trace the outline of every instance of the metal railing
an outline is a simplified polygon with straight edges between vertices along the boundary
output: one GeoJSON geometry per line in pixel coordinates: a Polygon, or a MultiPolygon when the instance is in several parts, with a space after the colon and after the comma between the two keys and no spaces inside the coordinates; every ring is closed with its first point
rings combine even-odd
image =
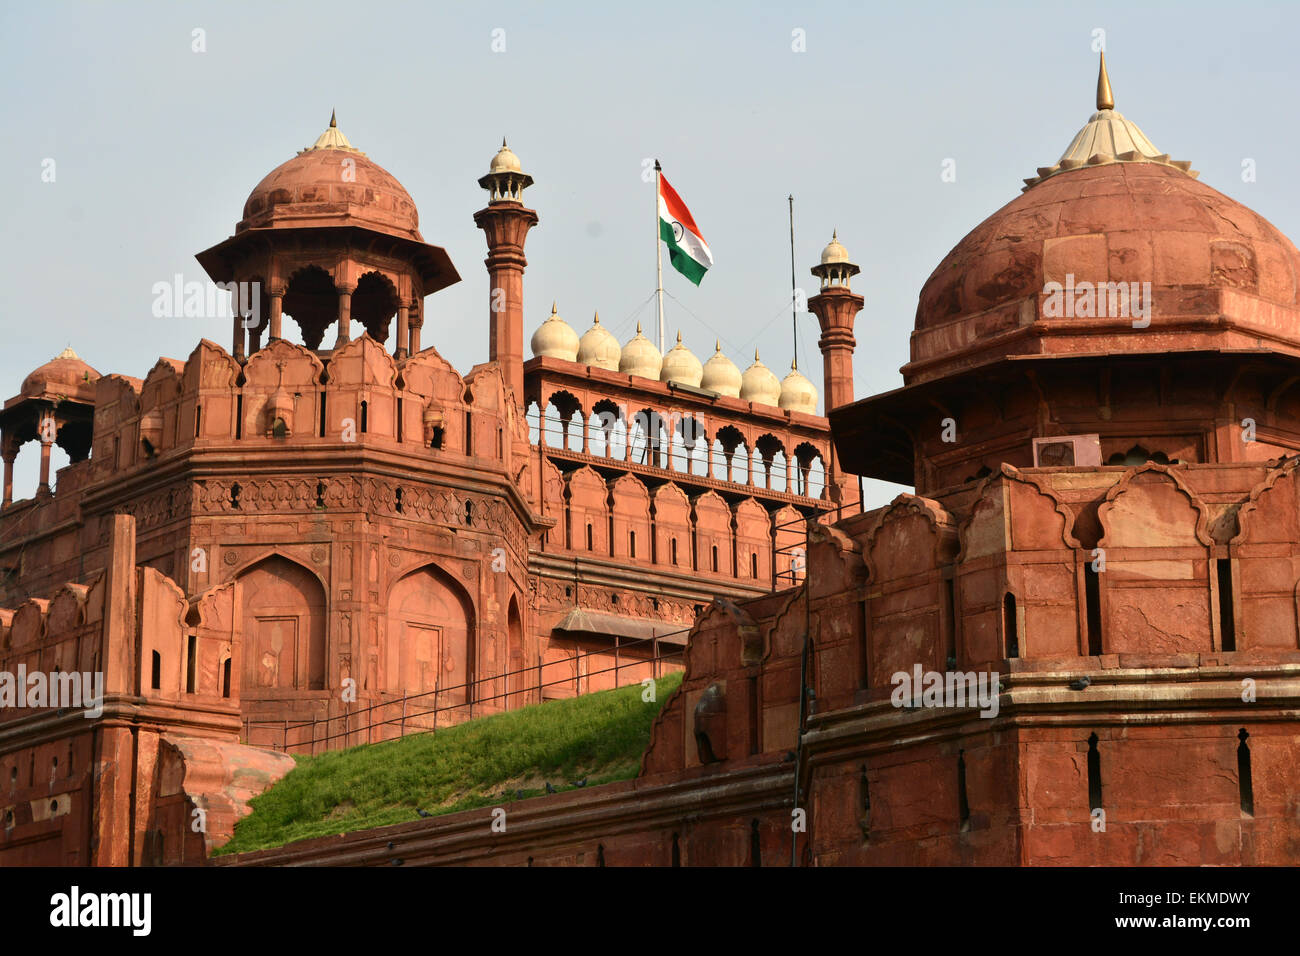
{"type": "Polygon", "coordinates": [[[779,449],[785,463],[780,468],[753,446],[740,453],[743,443],[728,450],[715,433],[711,438],[703,425],[694,426],[695,438],[689,442],[683,432],[672,430],[670,418],[660,418],[661,423],[639,421],[639,412],[630,418],[620,416],[610,428],[601,422],[599,413],[583,419],[577,410],[572,418],[542,413],[529,418],[529,445],[543,449],[546,453],[579,454],[614,465],[634,464],[690,478],[707,478],[728,484],[815,501],[824,501],[828,492],[827,474],[821,449],[815,449],[817,458],[788,467],[795,453],[779,449]],[[771,486],[784,475],[784,487],[779,489],[771,486]],[[722,449],[721,457],[710,455],[714,449],[722,449]],[[558,439],[558,444],[547,441],[548,437],[558,439]],[[614,451],[616,445],[622,449],[621,455],[614,451]]]}
{"type": "Polygon", "coordinates": [[[802,515],[796,519],[774,526],[773,531],[772,576],[772,592],[785,587],[793,587],[805,579],[807,568],[806,554],[808,530],[813,522],[834,525],[843,519],[865,511],[860,487],[859,498],[855,501],[809,515],[802,515]],[[802,540],[788,545],[777,546],[782,531],[798,527],[803,531],[802,540]],[[789,555],[789,568],[780,571],[781,555],[789,555]]]}
{"type": "Polygon", "coordinates": [[[648,664],[651,674],[634,678],[636,683],[663,676],[665,663],[681,665],[686,645],[659,646],[664,638],[689,633],[690,627],[614,645],[614,665],[586,671],[581,665],[594,656],[608,657],[610,649],[584,651],[563,660],[544,662],[457,684],[402,696],[338,714],[300,721],[247,718],[243,720],[243,740],[252,744],[254,729],[280,731],[279,742],[270,745],[283,752],[306,748],[311,754],[330,749],[329,742],[342,739],[344,746],[378,742],[417,734],[437,732],[440,715],[450,714],[444,728],[474,718],[476,706],[481,717],[544,701],[544,688],[572,684],[575,697],[584,694],[582,684],[599,675],[613,672],[615,689],[619,684],[619,670],[641,673],[648,664]],[[619,652],[651,643],[652,655],[620,662],[619,652]],[[545,680],[546,669],[572,668],[574,672],[557,679],[545,680]],[[512,677],[536,674],[536,681],[523,686],[511,686],[512,677]],[[506,690],[485,695],[478,693],[482,685],[504,683],[506,690]],[[397,733],[384,733],[375,741],[375,728],[397,728],[397,733]],[[384,717],[383,708],[396,708],[398,713],[384,717]],[[491,707],[494,702],[505,700],[505,707],[491,707]],[[341,724],[343,729],[333,732],[333,724],[341,724]],[[455,698],[448,704],[445,695],[455,698]]]}

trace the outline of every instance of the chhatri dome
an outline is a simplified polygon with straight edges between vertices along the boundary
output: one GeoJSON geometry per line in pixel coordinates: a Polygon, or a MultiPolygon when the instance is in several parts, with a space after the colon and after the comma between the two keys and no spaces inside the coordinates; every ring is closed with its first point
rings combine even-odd
{"type": "Polygon", "coordinates": [[[698,358],[683,345],[681,332],[677,331],[677,344],[664,356],[660,374],[660,381],[699,387],[702,379],[703,368],[698,358]]]}
{"type": "Polygon", "coordinates": [[[1047,357],[1088,352],[1164,353],[1180,349],[1270,348],[1300,355],[1300,321],[1288,315],[1265,321],[1270,308],[1300,306],[1300,252],[1279,230],[1250,209],[1201,182],[1188,162],[1172,162],[1133,122],[1116,113],[1104,56],[1099,67],[1097,109],[1055,166],[1040,168],[1021,194],[972,230],[939,264],[920,291],[909,363],[902,369],[906,385],[930,381],[1013,356],[1047,357]],[[1103,283],[1148,284],[1153,329],[1135,328],[1127,314],[1103,318],[1058,317],[1043,306],[1048,283],[1103,283]]]}
{"type": "Polygon", "coordinates": [[[622,350],[618,341],[600,322],[598,313],[595,313],[592,327],[581,338],[577,354],[577,361],[587,365],[613,371],[619,371],[622,350]]]}
{"type": "Polygon", "coordinates": [[[849,262],[849,256],[846,249],[837,239],[837,230],[833,230],[832,240],[826,245],[821,254],[820,261],[822,265],[838,264],[849,262]]]}
{"type": "Polygon", "coordinates": [[[657,347],[643,335],[641,324],[638,322],[635,336],[622,348],[618,369],[622,373],[654,380],[659,380],[662,363],[662,357],[657,347]]]}
{"type": "Polygon", "coordinates": [[[796,362],[792,361],[791,370],[781,383],[778,404],[780,408],[812,415],[816,413],[818,394],[816,388],[808,378],[798,371],[796,362]]]}
{"type": "Polygon", "coordinates": [[[533,177],[523,172],[519,158],[507,145],[503,136],[502,145],[490,162],[488,173],[478,180],[480,186],[488,190],[490,194],[490,203],[511,202],[522,202],[522,191],[533,183],[533,177]]]}
{"type": "Polygon", "coordinates": [[[759,354],[756,349],[753,364],[742,374],[739,398],[743,400],[778,407],[781,395],[781,384],[773,372],[759,360],[759,354]]]}
{"type": "Polygon", "coordinates": [[[34,370],[23,381],[19,394],[25,397],[41,397],[57,393],[70,393],[74,395],[84,391],[93,400],[94,384],[100,376],[98,372],[82,360],[72,348],[67,347],[53,359],[34,370]]]}
{"type": "Polygon", "coordinates": [[[520,173],[522,169],[519,159],[513,151],[508,148],[505,138],[503,137],[502,145],[491,161],[489,169],[490,173],[511,172],[520,173]]]}
{"type": "Polygon", "coordinates": [[[329,126],[313,144],[267,174],[248,196],[236,234],[248,229],[304,227],[343,224],[363,225],[377,231],[422,242],[415,201],[393,176],[350,144],[332,113],[329,126]]]}
{"type": "Polygon", "coordinates": [[[552,312],[548,319],[536,330],[531,339],[531,348],[535,356],[543,356],[563,359],[576,362],[580,344],[579,338],[575,331],[558,315],[556,305],[553,301],[552,312]]]}
{"type": "Polygon", "coordinates": [[[739,368],[721,351],[720,340],[715,340],[715,354],[704,365],[700,384],[702,388],[708,389],[724,396],[738,398],[740,394],[742,378],[739,368]]]}

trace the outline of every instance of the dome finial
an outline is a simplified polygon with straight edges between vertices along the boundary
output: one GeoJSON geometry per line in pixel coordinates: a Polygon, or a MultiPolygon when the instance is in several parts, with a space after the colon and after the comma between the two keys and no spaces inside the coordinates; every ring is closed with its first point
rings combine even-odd
{"type": "Polygon", "coordinates": [[[1115,105],[1107,71],[1104,50],[1100,55],[1100,61],[1096,105],[1098,110],[1113,110],[1115,105]]]}
{"type": "Polygon", "coordinates": [[[832,241],[837,241],[837,229],[833,228],[833,234],[832,241]]]}
{"type": "Polygon", "coordinates": [[[552,315],[557,315],[557,301],[553,299],[552,315]]]}
{"type": "Polygon", "coordinates": [[[332,108],[331,119],[329,125],[330,128],[337,128],[336,114],[336,110],[332,108]]]}
{"type": "Polygon", "coordinates": [[[638,320],[636,329],[638,335],[642,334],[642,326],[640,321],[638,320]]]}
{"type": "Polygon", "coordinates": [[[678,345],[682,345],[682,333],[678,329],[676,339],[678,345]]]}

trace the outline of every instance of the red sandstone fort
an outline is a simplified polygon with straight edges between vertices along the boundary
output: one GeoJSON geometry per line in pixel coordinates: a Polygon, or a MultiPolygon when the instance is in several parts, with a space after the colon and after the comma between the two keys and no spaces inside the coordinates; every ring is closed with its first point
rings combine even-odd
{"type": "Polygon", "coordinates": [[[269,173],[249,196],[233,236],[197,255],[210,280],[258,289],[256,307],[234,316],[230,349],[203,339],[186,360],[160,358],[143,378],[99,373],[69,350],[32,372],[0,412],[4,470],[0,565],[0,672],[102,673],[102,714],[57,707],[0,709],[0,864],[195,864],[228,838],[247,801],[289,769],[284,751],[320,752],[685,669],[684,683],[660,713],[637,780],[520,803],[508,835],[491,837],[478,812],[319,840],[224,861],[383,863],[395,838],[409,863],[787,864],[811,864],[1282,864],[1300,859],[1300,251],[1263,217],[1204,184],[1115,110],[1103,68],[1096,110],[1060,159],[958,243],[922,287],[902,388],[854,401],[855,266],[834,238],[815,267],[825,418],[814,385],[795,368],[781,381],[757,359],[743,372],[718,349],[703,363],[680,341],[664,354],[640,332],[623,345],[595,319],[580,337],[553,307],[524,350],[524,240],[540,219],[522,197],[532,180],[504,143],[484,175],[488,361],[462,374],[421,339],[425,298],[461,279],[444,250],[424,241],[412,197],[332,123],[315,143],[269,173]],[[897,702],[896,674],[992,674],[997,711],[897,702]],[[35,443],[42,460],[35,498],[13,501],[13,461],[35,443]],[[859,475],[914,487],[882,509],[861,509],[859,475]],[[1051,288],[1103,290],[1086,308],[1053,308],[1051,288]],[[49,452],[56,442],[72,460],[52,481],[49,452]]]}

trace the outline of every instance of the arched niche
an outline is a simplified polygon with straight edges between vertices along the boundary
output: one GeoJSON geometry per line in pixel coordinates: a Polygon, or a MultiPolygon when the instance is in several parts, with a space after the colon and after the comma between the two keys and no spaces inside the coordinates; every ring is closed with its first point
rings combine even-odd
{"type": "MultiPolygon", "coordinates": [[[[450,575],[434,565],[427,565],[407,574],[395,583],[389,592],[384,675],[384,689],[390,693],[415,694],[437,691],[437,706],[466,703],[471,699],[470,686],[475,678],[475,616],[469,595],[450,575]]],[[[429,697],[422,709],[433,709],[433,700],[429,697]]]]}
{"type": "Polygon", "coordinates": [[[511,595],[507,616],[507,667],[508,707],[513,708],[521,706],[526,703],[524,691],[528,684],[529,676],[526,667],[526,652],[522,617],[517,596],[511,595]]]}
{"type": "Polygon", "coordinates": [[[324,690],[326,678],[327,597],[320,580],[308,569],[280,555],[271,555],[243,570],[236,577],[236,606],[239,610],[243,640],[243,671],[241,681],[244,696],[257,698],[263,690],[324,690]]]}

